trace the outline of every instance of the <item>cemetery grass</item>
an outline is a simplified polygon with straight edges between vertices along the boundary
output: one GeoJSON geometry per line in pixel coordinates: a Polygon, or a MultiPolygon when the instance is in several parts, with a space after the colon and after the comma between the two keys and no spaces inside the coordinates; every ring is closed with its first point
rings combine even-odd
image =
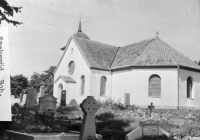
{"type": "MultiPolygon", "coordinates": [[[[125,140],[125,136],[131,131],[139,126],[139,121],[141,121],[149,118],[149,110],[140,108],[134,105],[128,106],[130,107],[125,108],[124,105],[119,102],[115,102],[111,100],[108,100],[104,102],[99,102],[100,108],[96,114],[96,125],[97,133],[102,135],[103,140],[125,140]]],[[[58,108],[56,114],[53,116],[54,120],[52,123],[51,118],[44,123],[43,124],[40,120],[37,124],[35,121],[35,112],[37,108],[29,109],[22,108],[16,105],[12,108],[13,116],[13,121],[11,124],[7,125],[4,124],[1,128],[5,127],[5,129],[12,129],[17,131],[21,131],[29,133],[44,132],[42,133],[58,132],[56,133],[67,132],[70,130],[79,131],[81,130],[81,122],[73,123],[67,123],[66,120],[69,119],[76,119],[81,120],[83,114],[79,107],[75,106],[58,108]],[[15,108],[18,108],[16,112],[15,108]]],[[[162,128],[171,134],[171,138],[175,136],[180,138],[184,138],[188,136],[194,137],[200,137],[200,111],[196,110],[158,110],[154,109],[152,115],[154,120],[158,121],[161,128],[162,128]]]]}
{"type": "MultiPolygon", "coordinates": [[[[138,107],[134,105],[128,106],[130,107],[125,108],[124,105],[119,102],[115,102],[111,100],[108,100],[104,102],[100,102],[100,109],[97,111],[96,116],[96,120],[97,133],[102,135],[104,140],[124,140],[126,135],[127,134],[139,126],[139,122],[149,118],[149,110],[138,107]]],[[[184,110],[160,110],[157,109],[153,110],[153,115],[152,119],[159,122],[160,127],[162,128],[170,134],[170,138],[169,139],[171,139],[175,137],[180,139],[184,139],[184,138],[189,136],[192,137],[200,137],[200,111],[198,110],[190,110],[192,109],[184,110]]],[[[82,124],[73,124],[69,126],[69,129],[77,131],[80,131],[80,125],[82,124]]],[[[147,138],[142,138],[146,140],[149,138],[145,137],[147,138]]],[[[167,139],[168,138],[161,138],[163,139],[167,139]]]]}
{"type": "MultiPolygon", "coordinates": [[[[174,109],[174,110],[155,109],[154,111],[153,109],[152,119],[159,122],[160,127],[162,128],[166,131],[171,135],[170,138],[174,138],[175,137],[181,139],[183,139],[189,136],[192,137],[200,137],[200,110],[185,109],[179,110],[174,109]]],[[[120,132],[114,135],[110,136],[110,139],[116,139],[113,137],[117,137],[118,134],[119,136],[118,140],[119,139],[125,138],[125,135],[129,133],[132,130],[138,127],[139,126],[139,122],[149,118],[149,110],[132,105],[126,108],[119,102],[115,102],[111,100],[109,100],[101,104],[100,102],[101,106],[96,115],[98,116],[96,118],[101,122],[105,122],[105,126],[98,130],[98,121],[97,122],[97,131],[99,131],[103,136],[104,138],[105,133],[102,132],[102,130],[111,128],[113,131],[113,127],[114,126],[110,127],[108,122],[113,121],[113,125],[115,125],[115,122],[112,120],[118,121],[123,121],[125,125],[121,125],[121,135],[124,135],[124,137],[120,136],[120,132]]],[[[115,127],[117,131],[118,130],[117,126],[115,127]]]]}

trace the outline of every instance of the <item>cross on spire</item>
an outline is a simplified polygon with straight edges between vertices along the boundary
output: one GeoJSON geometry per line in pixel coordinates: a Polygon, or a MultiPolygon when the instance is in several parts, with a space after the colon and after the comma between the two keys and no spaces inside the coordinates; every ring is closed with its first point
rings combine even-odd
{"type": "Polygon", "coordinates": [[[80,14],[80,18],[79,25],[78,32],[82,32],[81,27],[81,16],[80,14]]]}
{"type": "Polygon", "coordinates": [[[159,32],[157,30],[156,35],[158,36],[156,36],[158,39],[159,32]]]}
{"type": "Polygon", "coordinates": [[[152,102],[151,102],[149,106],[148,107],[149,111],[150,109],[150,118],[151,116],[152,111],[155,107],[152,102]]]}

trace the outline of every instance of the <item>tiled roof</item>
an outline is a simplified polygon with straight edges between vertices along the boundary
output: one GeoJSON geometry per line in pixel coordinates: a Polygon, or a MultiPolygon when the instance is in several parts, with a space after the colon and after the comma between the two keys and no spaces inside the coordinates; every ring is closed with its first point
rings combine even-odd
{"type": "Polygon", "coordinates": [[[75,37],[76,42],[78,43],[84,55],[88,61],[91,66],[91,67],[96,68],[108,70],[111,70],[119,68],[124,68],[132,66],[175,66],[179,65],[196,69],[200,70],[200,66],[197,65],[192,61],[188,58],[171,47],[159,38],[155,38],[146,40],[123,47],[117,47],[90,40],[85,39],[77,37],[75,37]]]}
{"type": "Polygon", "coordinates": [[[111,68],[116,68],[125,67],[133,65],[135,61],[148,46],[153,40],[154,39],[148,39],[150,40],[145,40],[138,43],[133,44],[123,47],[120,48],[117,54],[115,59],[112,64],[111,68]]]}
{"type": "Polygon", "coordinates": [[[91,67],[96,68],[109,70],[112,63],[113,62],[117,52],[119,48],[114,46],[109,45],[102,43],[90,40],[77,37],[74,37],[75,40],[78,44],[82,52],[86,58],[89,63],[91,67]]]}
{"type": "Polygon", "coordinates": [[[174,60],[176,64],[183,66],[192,68],[196,69],[200,69],[200,66],[195,63],[187,57],[185,56],[181,53],[176,50],[167,44],[163,41],[159,39],[160,42],[162,43],[166,50],[171,56],[174,60]]]}
{"type": "Polygon", "coordinates": [[[114,61],[111,67],[111,69],[122,68],[132,66],[175,66],[179,65],[192,68],[199,69],[200,69],[200,66],[197,65],[192,61],[188,58],[171,47],[159,38],[152,38],[154,39],[145,40],[138,43],[137,43],[123,47],[120,48],[114,61]]]}
{"type": "MultiPolygon", "coordinates": [[[[73,37],[74,41],[76,42],[81,50],[81,52],[86,60],[90,67],[99,69],[108,70],[112,70],[120,68],[124,68],[132,66],[143,66],[141,67],[150,66],[176,66],[178,65],[186,67],[195,69],[200,70],[200,66],[196,64],[188,58],[173,48],[157,37],[132,44],[122,47],[118,47],[110,45],[80,37],[74,36],[73,37]]],[[[67,44],[71,43],[71,38],[67,44]]]]}
{"type": "Polygon", "coordinates": [[[72,36],[77,37],[78,37],[86,39],[90,39],[89,38],[85,33],[81,32],[78,32],[76,33],[72,36]]]}

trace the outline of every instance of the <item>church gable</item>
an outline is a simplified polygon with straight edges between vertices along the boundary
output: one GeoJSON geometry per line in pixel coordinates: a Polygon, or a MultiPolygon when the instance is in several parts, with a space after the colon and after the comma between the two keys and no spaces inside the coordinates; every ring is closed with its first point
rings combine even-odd
{"type": "Polygon", "coordinates": [[[60,60],[54,73],[56,79],[60,77],[61,79],[65,79],[66,76],[71,76],[69,77],[75,78],[77,73],[79,73],[84,70],[84,71],[88,73],[89,71],[90,65],[85,57],[85,56],[82,52],[79,46],[80,45],[77,45],[76,41],[73,36],[69,39],[69,40],[64,52],[60,60]],[[70,63],[73,63],[74,67],[74,72],[72,73],[68,70],[70,70],[70,63]]]}

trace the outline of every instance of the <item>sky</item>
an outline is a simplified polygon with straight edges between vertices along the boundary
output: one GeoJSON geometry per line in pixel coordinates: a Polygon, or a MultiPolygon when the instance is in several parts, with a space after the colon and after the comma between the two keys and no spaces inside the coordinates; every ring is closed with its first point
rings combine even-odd
{"type": "Polygon", "coordinates": [[[57,66],[63,52],[59,49],[66,45],[68,40],[78,29],[78,24],[81,16],[82,31],[92,40],[121,47],[147,39],[156,37],[156,32],[159,31],[159,38],[192,60],[200,60],[200,0],[7,0],[10,5],[22,7],[21,13],[16,13],[12,19],[22,22],[24,23],[16,27],[3,21],[2,26],[8,26],[9,32],[10,62],[10,72],[12,76],[22,74],[29,78],[35,72],[41,73],[46,70],[51,66],[57,66]]]}

